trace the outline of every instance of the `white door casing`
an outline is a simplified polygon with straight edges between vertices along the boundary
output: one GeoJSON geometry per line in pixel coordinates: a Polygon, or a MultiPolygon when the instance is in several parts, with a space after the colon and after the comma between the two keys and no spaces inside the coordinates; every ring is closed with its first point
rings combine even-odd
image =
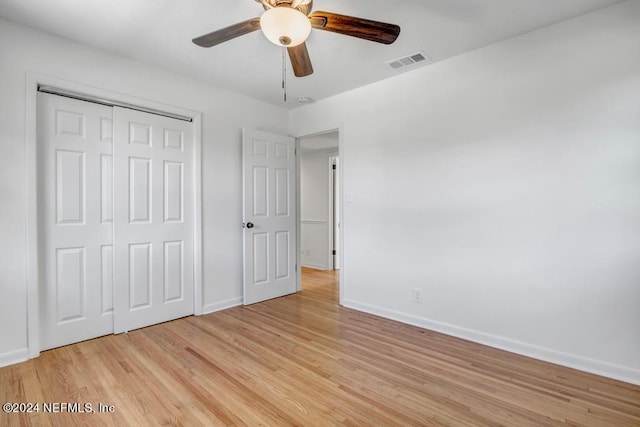
{"type": "Polygon", "coordinates": [[[335,271],[340,269],[340,190],[339,161],[339,157],[331,157],[332,173],[332,179],[331,186],[332,190],[331,195],[331,219],[332,229],[330,230],[331,234],[333,262],[332,267],[335,271]]]}
{"type": "Polygon", "coordinates": [[[244,237],[243,241],[244,289],[244,304],[247,305],[297,292],[296,205],[296,177],[295,140],[290,137],[247,129],[243,129],[243,209],[244,237]]]}
{"type": "Polygon", "coordinates": [[[189,122],[114,106],[114,137],[117,142],[114,163],[114,183],[116,202],[114,212],[116,240],[115,244],[114,331],[118,333],[194,314],[194,256],[193,233],[194,228],[193,201],[194,196],[193,169],[193,126],[189,122]]]}
{"type": "Polygon", "coordinates": [[[40,232],[39,243],[43,272],[39,294],[41,302],[40,329],[40,345],[43,350],[113,333],[113,254],[112,133],[112,112],[110,107],[42,93],[38,93],[38,157],[40,200],[40,232]]]}

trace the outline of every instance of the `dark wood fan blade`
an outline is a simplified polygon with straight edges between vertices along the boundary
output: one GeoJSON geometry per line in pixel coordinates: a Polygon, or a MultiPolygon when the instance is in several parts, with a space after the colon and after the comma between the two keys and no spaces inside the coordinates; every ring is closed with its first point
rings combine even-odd
{"type": "Polygon", "coordinates": [[[260,29],[260,22],[259,17],[245,21],[230,26],[204,35],[193,39],[192,41],[197,45],[203,47],[211,47],[243,35],[260,29]]]}
{"type": "Polygon", "coordinates": [[[313,74],[313,69],[307,48],[305,42],[297,46],[287,48],[294,73],[295,77],[304,77],[313,74]]]}
{"type": "Polygon", "coordinates": [[[385,44],[391,44],[396,40],[400,32],[400,27],[396,25],[354,17],[321,11],[316,11],[309,16],[312,26],[317,29],[334,32],[350,36],[385,44]]]}

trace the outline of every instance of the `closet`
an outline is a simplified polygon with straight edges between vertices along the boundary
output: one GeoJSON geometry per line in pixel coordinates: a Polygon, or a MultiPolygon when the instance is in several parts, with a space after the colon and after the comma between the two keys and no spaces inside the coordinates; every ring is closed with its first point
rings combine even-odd
{"type": "Polygon", "coordinates": [[[39,298],[41,350],[48,349],[108,334],[122,332],[194,314],[194,233],[193,124],[189,121],[117,106],[112,106],[46,93],[38,93],[38,242],[40,262],[39,298]]]}

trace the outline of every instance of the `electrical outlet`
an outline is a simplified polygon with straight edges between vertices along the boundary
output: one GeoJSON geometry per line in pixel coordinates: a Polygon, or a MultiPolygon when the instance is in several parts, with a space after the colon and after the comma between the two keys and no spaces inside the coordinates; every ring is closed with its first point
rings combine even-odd
{"type": "Polygon", "coordinates": [[[420,289],[415,288],[414,290],[413,288],[413,302],[416,303],[422,303],[422,290],[420,289]]]}

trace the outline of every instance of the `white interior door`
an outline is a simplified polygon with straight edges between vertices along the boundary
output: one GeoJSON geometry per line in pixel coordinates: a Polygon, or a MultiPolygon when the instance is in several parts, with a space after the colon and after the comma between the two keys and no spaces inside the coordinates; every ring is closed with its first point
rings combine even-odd
{"type": "Polygon", "coordinates": [[[40,294],[40,332],[42,350],[56,347],[112,333],[113,329],[113,226],[112,169],[112,108],[105,106],[43,93],[38,93],[38,148],[40,232],[39,244],[43,261],[40,294]]]}
{"type": "Polygon", "coordinates": [[[115,218],[115,316],[114,325],[116,333],[122,332],[194,314],[194,268],[193,233],[194,227],[193,132],[191,123],[180,120],[122,108],[114,107],[114,135],[116,155],[114,159],[115,218]]]}
{"type": "Polygon", "coordinates": [[[297,292],[296,237],[296,205],[295,142],[293,138],[274,134],[244,129],[243,134],[243,208],[244,234],[244,304],[246,305],[297,292]]]}

